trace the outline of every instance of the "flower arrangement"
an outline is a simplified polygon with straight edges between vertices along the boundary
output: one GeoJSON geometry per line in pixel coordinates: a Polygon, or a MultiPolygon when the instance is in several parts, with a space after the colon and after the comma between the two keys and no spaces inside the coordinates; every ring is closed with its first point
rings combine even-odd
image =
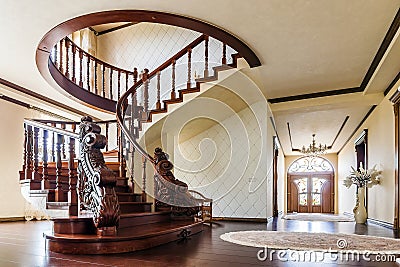
{"type": "Polygon", "coordinates": [[[352,166],[352,171],[350,175],[346,177],[343,183],[348,189],[352,184],[355,184],[358,188],[362,188],[366,186],[369,188],[373,186],[374,185],[379,184],[382,177],[382,171],[376,169],[376,164],[372,169],[366,170],[364,169],[362,164],[360,161],[360,166],[359,171],[354,169],[352,166]]]}

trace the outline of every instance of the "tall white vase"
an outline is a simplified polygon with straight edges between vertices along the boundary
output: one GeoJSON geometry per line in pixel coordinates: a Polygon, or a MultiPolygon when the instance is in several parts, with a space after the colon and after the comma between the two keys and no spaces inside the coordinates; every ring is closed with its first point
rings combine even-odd
{"type": "Polygon", "coordinates": [[[364,198],[365,200],[365,187],[360,187],[359,189],[358,187],[357,197],[357,201],[356,206],[353,210],[356,223],[361,224],[365,224],[365,223],[367,219],[367,212],[364,203],[365,203],[364,198]]]}

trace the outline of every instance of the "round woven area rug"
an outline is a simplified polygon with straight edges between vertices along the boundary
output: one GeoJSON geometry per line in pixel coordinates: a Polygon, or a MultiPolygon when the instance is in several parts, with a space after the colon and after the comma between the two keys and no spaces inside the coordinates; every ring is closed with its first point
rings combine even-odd
{"type": "Polygon", "coordinates": [[[400,239],[388,238],[351,234],[314,233],[304,232],[263,231],[241,231],[237,232],[231,232],[220,235],[220,238],[228,242],[246,246],[267,248],[274,249],[311,250],[318,251],[367,251],[371,253],[383,253],[400,254],[400,239]]]}

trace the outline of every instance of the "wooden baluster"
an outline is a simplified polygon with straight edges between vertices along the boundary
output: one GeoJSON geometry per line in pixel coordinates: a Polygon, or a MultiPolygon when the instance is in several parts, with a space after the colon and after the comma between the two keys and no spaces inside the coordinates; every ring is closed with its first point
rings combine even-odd
{"type": "Polygon", "coordinates": [[[69,186],[68,195],[69,211],[69,215],[72,216],[77,216],[78,214],[78,197],[76,188],[77,184],[77,178],[74,161],[75,157],[75,139],[71,137],[69,137],[69,141],[68,160],[68,166],[69,186]]]}
{"type": "Polygon", "coordinates": [[[156,109],[159,110],[161,109],[160,94],[160,71],[158,71],[157,74],[157,98],[156,109]]]}
{"type": "Polygon", "coordinates": [[[227,61],[226,56],[226,43],[223,43],[222,59],[222,65],[226,65],[227,61]]]}
{"type": "Polygon", "coordinates": [[[31,179],[32,177],[32,154],[33,156],[32,149],[32,142],[33,138],[32,126],[28,125],[26,127],[27,135],[26,150],[25,148],[26,154],[25,173],[25,179],[31,179]]]}
{"type": "Polygon", "coordinates": [[[205,62],[204,77],[208,77],[209,76],[208,65],[209,62],[207,61],[209,60],[208,57],[209,41],[209,37],[207,36],[205,36],[205,62]]]}
{"type": "Polygon", "coordinates": [[[24,136],[23,153],[23,161],[22,172],[20,172],[20,180],[26,179],[25,178],[25,170],[26,166],[27,152],[27,140],[28,136],[27,131],[27,126],[25,122],[24,125],[24,136]]]}
{"type": "Polygon", "coordinates": [[[74,44],[70,44],[72,45],[72,80],[75,84],[76,82],[76,46],[74,44]]]}
{"type": "Polygon", "coordinates": [[[120,96],[121,89],[120,88],[121,71],[119,70],[118,69],[118,74],[117,78],[118,77],[117,89],[117,93],[118,99],[116,100],[119,100],[120,96]]]}
{"type": "MultiPolygon", "coordinates": [[[[130,176],[131,188],[131,192],[134,193],[134,157],[135,149],[132,143],[130,143],[130,154],[131,160],[130,162],[131,166],[130,167],[131,171],[130,176]]],[[[134,129],[133,127],[132,129],[134,129]]]]}
{"type": "Polygon", "coordinates": [[[106,151],[108,151],[109,145],[108,146],[109,134],[109,124],[108,121],[105,125],[106,131],[105,130],[105,135],[107,140],[106,145],[106,151]]]}
{"type": "Polygon", "coordinates": [[[114,69],[110,68],[110,72],[109,85],[109,99],[113,100],[113,93],[112,88],[113,80],[112,82],[113,76],[113,70],[114,69]]]}
{"type": "Polygon", "coordinates": [[[134,85],[137,81],[138,77],[138,73],[137,68],[134,68],[133,75],[133,79],[134,85]]]}
{"type": "Polygon", "coordinates": [[[142,202],[146,202],[147,201],[146,190],[146,175],[147,177],[146,171],[146,167],[147,159],[144,157],[142,157],[142,165],[143,163],[142,172],[143,170],[142,177],[142,202]]]}
{"type": "Polygon", "coordinates": [[[60,57],[59,70],[62,74],[63,72],[63,43],[64,39],[61,39],[60,42],[60,57]]]}
{"type": "MultiPolygon", "coordinates": [[[[55,134],[56,133],[52,132],[52,138],[51,153],[51,160],[52,162],[56,162],[55,151],[55,134]]],[[[51,123],[51,124],[52,127],[56,127],[56,124],[55,123],[51,123]]]]}
{"type": "Polygon", "coordinates": [[[123,152],[124,148],[122,132],[121,128],[117,123],[117,128],[118,146],[118,159],[120,164],[119,167],[119,177],[121,177],[125,178],[124,180],[125,185],[128,185],[126,178],[126,165],[123,152]]]}
{"type": "Polygon", "coordinates": [[[79,50],[79,73],[80,71],[79,76],[79,86],[82,87],[83,87],[83,70],[82,72],[83,64],[83,51],[81,50],[79,50]]]}
{"type": "MultiPolygon", "coordinates": [[[[65,143],[65,139],[63,135],[62,137],[62,143],[61,147],[62,155],[62,159],[66,159],[66,154],[65,143]]],[[[63,123],[62,122],[61,127],[64,131],[66,129],[66,125],[67,124],[63,123]]]]}
{"type": "Polygon", "coordinates": [[[105,99],[105,65],[102,65],[102,94],[105,99]]]}
{"type": "Polygon", "coordinates": [[[37,127],[33,127],[33,163],[32,180],[40,180],[41,176],[39,173],[39,137],[39,128],[37,127]]]}
{"type": "Polygon", "coordinates": [[[149,103],[149,90],[148,92],[149,85],[149,81],[148,76],[149,70],[147,69],[145,69],[143,75],[142,79],[143,79],[144,86],[143,97],[143,104],[144,112],[147,120],[148,105],[149,103]]]}
{"type": "Polygon", "coordinates": [[[42,167],[43,168],[42,173],[42,184],[41,188],[44,189],[50,189],[50,184],[48,174],[48,153],[47,149],[48,139],[48,130],[44,129],[43,132],[43,137],[42,144],[43,148],[42,167]]]}
{"type": "MultiPolygon", "coordinates": [[[[137,82],[138,77],[138,73],[137,68],[134,68],[133,77],[133,84],[136,84],[137,82]]],[[[136,109],[137,103],[137,92],[135,92],[134,96],[133,94],[132,103],[133,107],[135,107],[136,109]]]]}
{"type": "Polygon", "coordinates": [[[125,93],[128,89],[129,75],[128,74],[130,73],[126,72],[125,73],[125,93]]]}
{"type": "Polygon", "coordinates": [[[68,79],[69,77],[69,51],[70,43],[68,39],[65,39],[66,55],[66,61],[65,63],[66,65],[65,75],[68,79]]]}
{"type": "Polygon", "coordinates": [[[75,123],[71,125],[72,131],[73,132],[75,133],[76,131],[76,124],[75,123]]]}
{"type": "Polygon", "coordinates": [[[192,50],[190,47],[188,50],[188,72],[187,85],[187,89],[190,89],[191,87],[191,66],[192,68],[191,61],[192,50]]]}
{"type": "Polygon", "coordinates": [[[176,64],[176,60],[173,60],[172,63],[172,84],[171,99],[175,99],[176,98],[175,87],[175,74],[176,64]]]}
{"type": "Polygon", "coordinates": [[[94,92],[95,94],[99,95],[97,83],[97,62],[95,59],[94,68],[94,88],[95,86],[94,92]]]}
{"type": "Polygon", "coordinates": [[[56,184],[55,201],[58,202],[64,202],[65,200],[62,187],[62,179],[61,177],[62,173],[62,169],[61,150],[61,144],[63,140],[63,136],[60,134],[56,134],[57,139],[56,146],[56,184]]]}
{"type": "Polygon", "coordinates": [[[58,55],[57,57],[58,51],[58,43],[56,43],[56,45],[54,47],[54,63],[57,67],[58,59],[58,55]]]}
{"type": "Polygon", "coordinates": [[[86,72],[87,78],[87,89],[90,93],[90,88],[91,90],[90,85],[90,56],[91,55],[87,54],[87,74],[86,72]]]}

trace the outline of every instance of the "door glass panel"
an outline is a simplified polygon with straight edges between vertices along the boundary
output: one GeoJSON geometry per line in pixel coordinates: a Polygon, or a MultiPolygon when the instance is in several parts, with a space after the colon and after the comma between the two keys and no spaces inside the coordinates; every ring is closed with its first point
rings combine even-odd
{"type": "Polygon", "coordinates": [[[313,177],[312,180],[312,192],[315,193],[321,193],[322,189],[323,186],[326,181],[326,179],[319,178],[313,177]]]}
{"type": "Polygon", "coordinates": [[[313,193],[312,196],[312,204],[313,206],[317,206],[321,205],[321,194],[319,193],[313,193]]]}
{"type": "Polygon", "coordinates": [[[299,205],[303,206],[307,206],[307,195],[306,193],[302,193],[300,194],[299,195],[299,205]]]}
{"type": "Polygon", "coordinates": [[[302,178],[297,180],[297,184],[299,191],[299,193],[307,193],[308,185],[307,181],[308,182],[306,177],[304,178],[302,178]]]}

